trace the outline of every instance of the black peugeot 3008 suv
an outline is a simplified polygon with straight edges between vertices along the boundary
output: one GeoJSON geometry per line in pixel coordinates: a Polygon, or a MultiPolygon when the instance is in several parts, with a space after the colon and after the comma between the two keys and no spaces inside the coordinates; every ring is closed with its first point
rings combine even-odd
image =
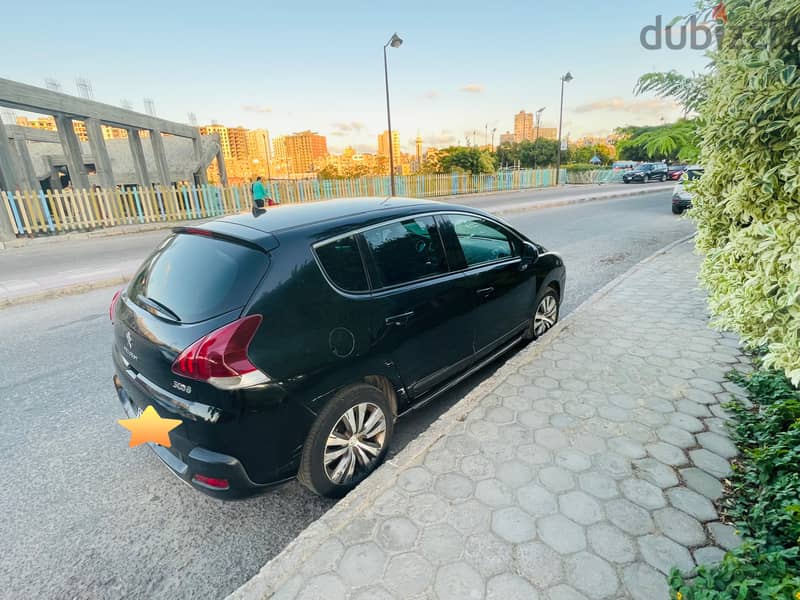
{"type": "Polygon", "coordinates": [[[114,384],[125,411],[133,417],[150,405],[163,417],[183,420],[170,434],[171,448],[150,444],[169,469],[195,488],[219,498],[241,498],[296,476],[314,492],[334,497],[344,495],[378,466],[388,450],[397,416],[432,399],[521,340],[539,337],[557,321],[565,283],[563,260],[492,216],[471,208],[420,200],[364,198],[321,202],[228,217],[196,227],[177,228],[145,261],[128,286],[112,300],[114,384]]]}

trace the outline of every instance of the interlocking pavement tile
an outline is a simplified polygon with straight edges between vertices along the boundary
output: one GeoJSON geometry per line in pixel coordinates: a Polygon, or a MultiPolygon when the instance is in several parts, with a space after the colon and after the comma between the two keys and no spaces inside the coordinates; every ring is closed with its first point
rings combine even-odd
{"type": "Polygon", "coordinates": [[[511,573],[505,573],[494,577],[488,581],[486,592],[486,600],[539,600],[539,595],[537,590],[524,579],[511,573]]]}
{"type": "Polygon", "coordinates": [[[658,535],[647,535],[638,539],[639,549],[646,562],[666,575],[673,568],[677,568],[684,573],[689,573],[695,566],[694,560],[686,548],[664,536],[658,535]]]}
{"type": "MultiPolygon", "coordinates": [[[[396,598],[414,596],[423,592],[433,583],[434,571],[433,565],[426,559],[417,553],[411,552],[403,554],[395,555],[389,560],[383,582],[396,598]]],[[[328,600],[325,596],[320,597],[328,600]]]]}
{"type": "Polygon", "coordinates": [[[439,600],[482,600],[485,595],[485,581],[481,575],[465,562],[460,562],[447,565],[439,569],[435,578],[434,589],[439,600]]]}
{"type": "Polygon", "coordinates": [[[642,479],[634,478],[628,478],[619,483],[623,495],[629,500],[649,510],[657,509],[666,506],[666,500],[661,489],[655,485],[642,479]]]}
{"type": "Polygon", "coordinates": [[[560,554],[570,554],[586,548],[586,537],[582,527],[560,514],[540,518],[537,523],[537,528],[540,539],[560,554]]]}
{"type": "Polygon", "coordinates": [[[704,471],[695,467],[680,470],[680,473],[688,487],[712,500],[716,500],[722,496],[723,488],[722,484],[719,479],[710,475],[704,471]]]}
{"type": "Polygon", "coordinates": [[[628,591],[634,600],[669,600],[669,589],[666,577],[648,565],[641,563],[636,563],[625,568],[623,574],[623,580],[628,591]]]}
{"type": "Polygon", "coordinates": [[[512,543],[521,543],[532,540],[536,537],[536,531],[535,520],[527,513],[517,507],[511,507],[502,509],[495,510],[492,516],[492,529],[496,535],[512,543]]]}
{"type": "Polygon", "coordinates": [[[686,488],[673,488],[667,491],[667,497],[673,506],[700,521],[713,521],[717,519],[717,510],[708,498],[686,488]]]}
{"type": "Polygon", "coordinates": [[[719,522],[708,523],[709,530],[719,546],[720,546],[726,550],[733,550],[743,543],[741,538],[733,527],[719,522]]]}
{"type": "Polygon", "coordinates": [[[615,570],[609,563],[597,556],[588,552],[581,552],[567,558],[565,562],[566,576],[568,583],[591,599],[612,598],[619,588],[619,580],[615,570]]]}
{"type": "Polygon", "coordinates": [[[633,561],[636,556],[636,547],[632,538],[616,527],[606,522],[602,522],[589,527],[587,534],[590,547],[594,553],[609,561],[617,563],[627,563],[633,561]]]}
{"type": "Polygon", "coordinates": [[[706,533],[701,524],[697,520],[683,512],[673,508],[665,508],[655,512],[654,517],[656,524],[663,534],[682,545],[691,547],[703,545],[707,539],[706,533]]]}
{"type": "Polygon", "coordinates": [[[599,521],[603,518],[603,511],[599,502],[589,495],[584,492],[578,491],[573,491],[559,496],[559,508],[561,512],[572,520],[582,525],[590,525],[599,521]]]}

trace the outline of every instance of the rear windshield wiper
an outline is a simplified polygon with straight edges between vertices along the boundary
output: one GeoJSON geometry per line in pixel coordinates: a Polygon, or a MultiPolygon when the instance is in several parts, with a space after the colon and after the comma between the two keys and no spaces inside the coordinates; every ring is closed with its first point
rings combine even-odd
{"type": "Polygon", "coordinates": [[[171,318],[172,320],[180,322],[181,320],[179,316],[175,312],[165,305],[154,299],[149,297],[144,296],[140,294],[138,297],[138,299],[146,304],[171,318]]]}

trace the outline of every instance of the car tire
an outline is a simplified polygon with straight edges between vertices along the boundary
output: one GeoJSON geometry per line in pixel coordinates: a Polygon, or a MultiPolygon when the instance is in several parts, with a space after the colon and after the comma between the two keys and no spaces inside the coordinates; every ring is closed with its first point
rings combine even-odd
{"type": "Polygon", "coordinates": [[[308,435],[304,445],[297,478],[302,484],[318,495],[339,499],[353,489],[381,464],[385,457],[393,435],[394,417],[389,400],[381,390],[365,382],[344,387],[328,402],[319,414],[308,435]],[[342,453],[326,462],[326,452],[333,455],[343,450],[342,453]],[[345,440],[349,436],[360,440],[353,445],[345,440]],[[372,418],[377,420],[370,430],[366,427],[372,418]],[[371,431],[380,429],[382,424],[383,429],[374,435],[368,436],[371,431]],[[356,431],[350,432],[352,423],[356,431]],[[336,442],[329,443],[335,436],[336,442]]]}
{"type": "Polygon", "coordinates": [[[684,211],[685,210],[681,207],[673,205],[672,208],[672,213],[678,215],[682,214],[684,211]]]}
{"type": "Polygon", "coordinates": [[[547,286],[536,304],[536,308],[534,314],[531,318],[528,328],[523,336],[527,340],[534,340],[540,337],[555,325],[558,321],[560,310],[560,298],[553,286],[547,286]],[[539,317],[547,315],[551,322],[542,330],[540,326],[539,317]],[[550,303],[554,301],[554,313],[553,310],[553,304],[550,303]],[[542,310],[542,315],[539,314],[542,310]]]}
{"type": "Polygon", "coordinates": [[[666,181],[667,177],[666,175],[662,174],[660,177],[660,182],[662,182],[662,183],[666,181]]]}

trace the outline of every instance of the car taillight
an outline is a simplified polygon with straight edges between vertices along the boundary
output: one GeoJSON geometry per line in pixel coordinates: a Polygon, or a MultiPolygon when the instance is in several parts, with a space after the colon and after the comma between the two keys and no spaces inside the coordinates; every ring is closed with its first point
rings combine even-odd
{"type": "Polygon", "coordinates": [[[221,478],[214,478],[199,474],[195,474],[193,477],[194,481],[203,485],[209,487],[216,489],[224,490],[229,488],[229,483],[227,479],[221,478]]]}
{"type": "Polygon", "coordinates": [[[109,317],[111,322],[114,323],[114,317],[117,304],[122,291],[124,291],[120,288],[113,296],[109,308],[109,317]]]}
{"type": "Polygon", "coordinates": [[[229,324],[208,334],[188,347],[177,357],[172,366],[172,372],[183,377],[206,382],[220,389],[231,390],[261,384],[270,381],[266,374],[257,369],[248,359],[248,348],[262,320],[261,315],[250,315],[229,324]]]}

